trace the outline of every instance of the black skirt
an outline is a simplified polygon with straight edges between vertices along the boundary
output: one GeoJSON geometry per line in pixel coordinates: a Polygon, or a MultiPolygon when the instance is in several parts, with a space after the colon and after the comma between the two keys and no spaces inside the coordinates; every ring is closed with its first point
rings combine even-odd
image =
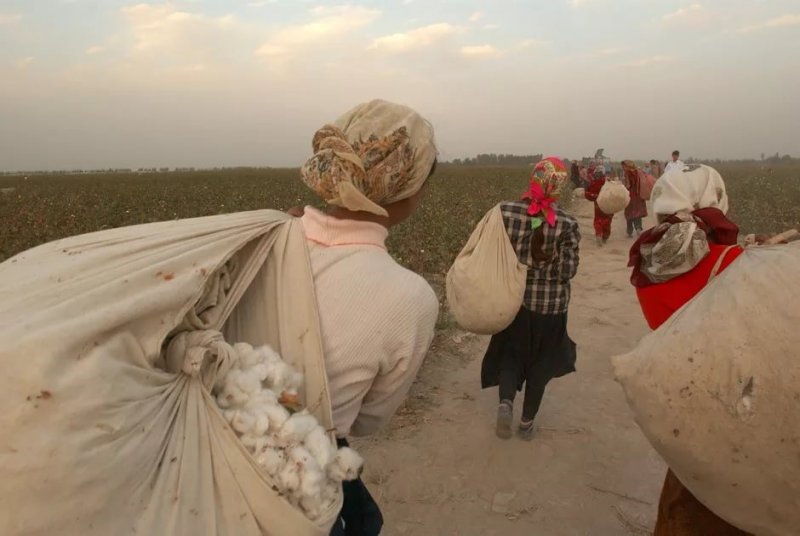
{"type": "MultiPolygon", "coordinates": [[[[342,510],[339,517],[330,532],[330,536],[378,536],[381,531],[384,521],[379,507],[369,492],[363,480],[359,478],[355,480],[343,482],[343,492],[344,498],[342,510]]],[[[346,447],[350,445],[345,438],[337,438],[338,447],[346,447]]]]}
{"type": "Polygon", "coordinates": [[[575,371],[577,353],[575,344],[567,333],[567,313],[552,315],[539,314],[522,307],[512,324],[503,331],[493,336],[483,360],[481,378],[483,389],[499,385],[501,369],[503,362],[508,366],[509,360],[502,358],[505,353],[514,355],[513,362],[518,379],[516,390],[520,391],[527,379],[528,371],[534,368],[541,377],[536,379],[545,383],[554,378],[561,377],[575,371]],[[537,360],[537,367],[529,366],[537,360]]]}

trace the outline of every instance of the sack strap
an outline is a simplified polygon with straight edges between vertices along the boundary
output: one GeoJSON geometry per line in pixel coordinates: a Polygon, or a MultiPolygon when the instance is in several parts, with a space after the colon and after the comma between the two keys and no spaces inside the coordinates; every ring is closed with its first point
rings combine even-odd
{"type": "Polygon", "coordinates": [[[715,279],[721,270],[722,265],[727,255],[730,251],[739,246],[735,245],[728,245],[717,260],[709,276],[708,283],[715,279]]]}

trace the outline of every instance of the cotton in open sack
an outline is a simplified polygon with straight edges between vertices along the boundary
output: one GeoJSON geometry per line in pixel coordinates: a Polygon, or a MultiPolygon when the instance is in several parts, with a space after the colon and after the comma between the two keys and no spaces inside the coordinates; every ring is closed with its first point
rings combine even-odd
{"type": "Polygon", "coordinates": [[[697,296],[656,331],[646,337],[633,352],[614,359],[615,369],[640,428],[686,487],[711,510],[735,526],[759,536],[796,536],[800,527],[800,350],[800,286],[800,243],[789,245],[748,249],[697,296]]]}
{"type": "Polygon", "coordinates": [[[231,349],[220,332],[232,343],[268,344],[306,374],[301,397],[325,429],[333,428],[312,279],[301,223],[275,211],[259,211],[122,228],[69,238],[37,247],[0,264],[0,393],[0,534],[20,536],[141,534],[145,535],[326,536],[341,507],[341,499],[314,523],[278,494],[224,420],[209,392],[217,374],[229,365],[231,349]]]}
{"type": "Polygon", "coordinates": [[[468,331],[481,334],[494,334],[500,332],[510,325],[521,307],[525,291],[527,267],[520,263],[508,236],[499,204],[487,213],[479,223],[447,274],[446,291],[449,308],[459,326],[468,331]]]}
{"type": "Polygon", "coordinates": [[[630,202],[630,194],[625,186],[621,182],[613,180],[607,180],[602,187],[597,199],[597,206],[606,214],[612,215],[624,211],[630,202]]]}

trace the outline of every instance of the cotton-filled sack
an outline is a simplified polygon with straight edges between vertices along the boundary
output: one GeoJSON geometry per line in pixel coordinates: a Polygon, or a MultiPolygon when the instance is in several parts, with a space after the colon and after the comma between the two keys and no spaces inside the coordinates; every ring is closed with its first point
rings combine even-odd
{"type": "Polygon", "coordinates": [[[446,294],[450,310],[459,326],[465,330],[480,334],[495,334],[501,332],[512,323],[522,304],[526,285],[527,267],[519,261],[507,233],[499,204],[486,214],[479,223],[447,274],[446,283],[446,294]]]}
{"type": "Polygon", "coordinates": [[[259,211],[122,228],[64,239],[26,251],[0,265],[0,390],[0,483],[0,534],[20,536],[135,534],[153,536],[166,535],[327,536],[341,505],[341,498],[314,523],[273,490],[273,485],[225,421],[210,393],[218,374],[229,368],[232,350],[227,341],[269,345],[305,374],[301,396],[312,415],[328,430],[332,423],[312,277],[301,223],[275,211],[259,211]]]}
{"type": "Polygon", "coordinates": [[[639,426],[676,475],[696,497],[719,516],[743,530],[761,536],[796,536],[800,527],[800,309],[800,287],[796,286],[800,273],[800,243],[748,249],[698,295],[657,330],[645,338],[633,352],[613,359],[617,374],[639,426]]]}
{"type": "Polygon", "coordinates": [[[596,202],[601,211],[608,215],[612,215],[623,211],[628,205],[630,201],[630,194],[625,186],[621,182],[613,180],[607,180],[601,189],[596,202]]]}

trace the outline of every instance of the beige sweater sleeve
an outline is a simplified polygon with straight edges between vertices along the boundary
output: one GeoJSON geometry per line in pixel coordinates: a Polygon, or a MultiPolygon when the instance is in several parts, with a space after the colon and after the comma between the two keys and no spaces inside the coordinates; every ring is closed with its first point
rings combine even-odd
{"type": "Polygon", "coordinates": [[[404,400],[420,368],[433,340],[439,308],[438,300],[430,287],[425,282],[421,292],[407,293],[395,305],[391,321],[391,329],[392,337],[387,340],[385,354],[382,358],[380,369],[363,401],[359,414],[351,429],[351,434],[355,436],[369,435],[387,423],[404,400]]]}

